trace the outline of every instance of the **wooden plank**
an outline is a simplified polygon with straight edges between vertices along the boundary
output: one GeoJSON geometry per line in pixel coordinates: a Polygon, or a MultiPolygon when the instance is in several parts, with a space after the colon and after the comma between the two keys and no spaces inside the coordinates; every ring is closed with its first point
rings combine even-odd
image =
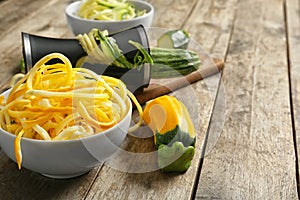
{"type": "Polygon", "coordinates": [[[203,0],[201,3],[198,3],[194,10],[195,10],[189,18],[187,22],[183,28],[189,30],[189,34],[200,44],[205,52],[209,53],[209,56],[219,58],[224,60],[226,56],[227,51],[232,29],[234,19],[235,11],[236,4],[238,0],[220,1],[203,0]]]}
{"type": "Polygon", "coordinates": [[[79,199],[83,197],[89,188],[92,181],[99,169],[94,169],[87,174],[83,176],[72,179],[58,180],[47,178],[38,174],[25,169],[18,171],[16,164],[11,161],[4,153],[4,152],[0,150],[0,195],[1,193],[0,199],[66,199],[79,199]]]}
{"type": "Polygon", "coordinates": [[[286,54],[285,27],[283,12],[283,1],[242,0],[237,4],[238,9],[232,37],[223,75],[223,82],[225,87],[227,107],[226,112],[226,119],[222,133],[215,147],[209,155],[205,157],[200,177],[197,195],[197,199],[297,199],[295,163],[295,154],[293,146],[293,139],[289,97],[288,71],[286,54]]]}
{"type": "MultiPolygon", "coordinates": [[[[98,169],[95,169],[84,175],[76,178],[70,179],[65,179],[59,180],[48,178],[33,172],[23,169],[19,171],[13,162],[4,160],[0,169],[0,189],[1,199],[8,199],[6,200],[15,199],[82,199],[85,195],[88,190],[93,179],[96,175],[98,173],[98,169]]],[[[7,158],[1,151],[0,153],[0,160],[7,158]]]]}
{"type": "Polygon", "coordinates": [[[48,5],[53,3],[53,1],[41,0],[34,2],[36,3],[30,3],[33,1],[27,0],[20,1],[16,0],[8,0],[10,1],[5,1],[0,4],[0,11],[1,9],[0,18],[0,25],[1,23],[0,32],[0,37],[2,37],[6,34],[10,34],[11,30],[13,30],[22,23],[26,22],[26,21],[40,9],[44,7],[47,7],[48,5]]]}
{"type": "Polygon", "coordinates": [[[164,28],[181,28],[189,17],[190,11],[193,10],[193,9],[197,2],[197,0],[166,0],[162,1],[156,0],[150,0],[147,2],[149,2],[154,6],[155,10],[154,20],[153,27],[164,28]]]}
{"type": "Polygon", "coordinates": [[[300,49],[300,21],[299,10],[300,8],[299,1],[295,0],[286,0],[285,3],[287,23],[288,43],[290,71],[291,94],[293,110],[294,130],[295,137],[296,141],[295,148],[297,153],[298,163],[298,192],[300,191],[299,180],[299,173],[300,173],[299,169],[300,163],[299,161],[300,143],[300,89],[299,84],[300,86],[300,59],[299,55],[300,49]]]}

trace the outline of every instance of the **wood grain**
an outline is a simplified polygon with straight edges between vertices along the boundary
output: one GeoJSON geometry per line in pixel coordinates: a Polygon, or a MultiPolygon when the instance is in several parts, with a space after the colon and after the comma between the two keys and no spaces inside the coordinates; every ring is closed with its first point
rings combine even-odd
{"type": "Polygon", "coordinates": [[[1,9],[0,18],[0,25],[1,23],[0,32],[0,37],[2,37],[6,34],[8,34],[20,25],[20,24],[25,22],[41,8],[43,7],[47,7],[49,5],[53,3],[53,1],[45,0],[41,0],[35,2],[37,3],[33,3],[32,4],[30,0],[26,0],[20,1],[9,0],[4,2],[0,4],[0,11],[1,9]],[[23,8],[26,7],[26,9],[23,8]]]}
{"type": "MultiPolygon", "coordinates": [[[[200,159],[195,159],[191,168],[183,175],[165,175],[157,171],[153,171],[141,173],[128,173],[116,169],[108,164],[102,167],[97,168],[86,175],[74,179],[66,180],[57,180],[49,179],[37,174],[24,169],[20,172],[17,171],[16,165],[9,160],[2,153],[3,165],[0,170],[0,180],[4,180],[0,188],[0,194],[5,194],[4,198],[11,199],[15,198],[36,199],[71,199],[92,198],[97,199],[102,197],[123,199],[130,198],[153,198],[155,197],[165,199],[169,198],[182,199],[190,198],[193,194],[193,186],[196,176],[200,159]],[[177,189],[174,194],[174,182],[177,189]],[[10,181],[14,181],[14,186],[10,189],[13,183],[10,181]]],[[[17,37],[22,30],[30,33],[55,37],[63,37],[70,36],[70,33],[66,26],[64,17],[61,12],[66,4],[66,1],[58,1],[52,0],[45,9],[34,11],[33,10],[29,21],[21,19],[17,22],[18,26],[13,27],[14,32],[3,39],[0,43],[9,50],[1,56],[7,59],[0,62],[5,65],[11,68],[3,69],[1,76],[6,77],[3,81],[4,84],[13,73],[9,70],[17,70],[17,60],[11,59],[14,57],[20,58],[21,51],[17,51],[20,47],[20,40],[12,45],[10,41],[17,37]],[[51,14],[48,8],[56,8],[51,10],[51,14]],[[37,19],[32,16],[39,16],[37,19]]],[[[219,80],[220,76],[218,75],[209,78],[190,87],[184,87],[171,95],[176,95],[187,104],[197,128],[198,138],[196,154],[196,158],[200,157],[203,141],[208,124],[214,100],[214,96],[212,95],[206,82],[209,80],[219,80]]],[[[157,12],[169,16],[167,18],[174,23],[164,22],[158,18],[155,19],[154,26],[163,25],[164,28],[181,27],[185,22],[197,1],[169,1],[169,3],[160,1],[153,2],[157,12]],[[174,9],[176,12],[163,13],[170,9],[174,9]],[[184,3],[184,6],[178,6],[184,3]]],[[[145,153],[154,151],[152,134],[142,135],[146,132],[142,132],[138,137],[135,135],[129,135],[123,145],[124,149],[129,152],[140,152],[145,153]],[[145,139],[139,137],[147,137],[145,139]]],[[[156,158],[150,156],[150,161],[156,161],[151,159],[156,158]]]]}
{"type": "Polygon", "coordinates": [[[287,66],[285,34],[285,23],[283,13],[283,1],[272,1],[246,0],[238,2],[236,18],[232,37],[225,65],[226,65],[223,75],[227,106],[226,113],[226,119],[222,133],[215,147],[209,155],[205,157],[200,177],[197,198],[204,199],[298,199],[295,173],[295,155],[293,144],[292,124],[289,101],[288,66],[287,66]]]}
{"type": "Polygon", "coordinates": [[[299,1],[293,0],[286,0],[285,2],[287,30],[287,36],[289,57],[288,58],[290,70],[290,83],[293,113],[294,127],[294,135],[296,143],[295,145],[295,149],[297,153],[298,163],[298,192],[300,191],[299,180],[299,172],[300,174],[299,168],[300,164],[299,160],[300,144],[300,86],[300,59],[299,55],[300,49],[300,19],[299,12],[300,8],[299,1]]]}
{"type": "Polygon", "coordinates": [[[184,25],[186,20],[188,19],[190,14],[193,10],[195,6],[198,2],[197,0],[166,0],[162,1],[154,0],[149,0],[148,2],[152,3],[155,9],[154,22],[152,26],[154,27],[165,28],[180,28],[184,25]]]}

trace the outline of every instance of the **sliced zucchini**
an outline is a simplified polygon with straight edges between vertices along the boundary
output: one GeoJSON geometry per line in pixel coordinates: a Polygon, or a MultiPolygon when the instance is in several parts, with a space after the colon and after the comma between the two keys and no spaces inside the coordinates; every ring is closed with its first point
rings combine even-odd
{"type": "Polygon", "coordinates": [[[187,49],[190,38],[187,32],[183,30],[171,30],[166,32],[158,39],[157,44],[157,46],[160,47],[164,48],[187,49]]]}

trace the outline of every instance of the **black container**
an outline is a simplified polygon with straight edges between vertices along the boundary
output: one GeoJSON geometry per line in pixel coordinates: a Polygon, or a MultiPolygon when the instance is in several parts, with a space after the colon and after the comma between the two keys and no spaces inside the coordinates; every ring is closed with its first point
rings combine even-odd
{"type": "MultiPolygon", "coordinates": [[[[25,69],[27,73],[36,62],[46,55],[56,52],[57,53],[61,53],[69,59],[73,66],[75,66],[76,62],[82,57],[86,55],[86,54],[79,43],[77,39],[65,39],[44,37],[30,34],[22,32],[23,53],[25,64],[25,69]]],[[[93,64],[83,63],[82,67],[88,68],[99,74],[101,74],[114,77],[119,78],[126,84],[127,88],[133,92],[138,93],[142,91],[146,87],[149,85],[150,77],[150,70],[151,66],[148,64],[144,64],[141,69],[132,69],[130,70],[112,66],[106,66],[102,64],[93,64]]],[[[132,61],[134,57],[138,50],[127,42],[131,40],[138,42],[150,53],[150,49],[148,40],[146,32],[143,26],[139,24],[139,26],[131,28],[115,34],[111,35],[116,41],[119,47],[129,61],[132,61]]],[[[56,60],[51,62],[57,62],[56,60]]]]}

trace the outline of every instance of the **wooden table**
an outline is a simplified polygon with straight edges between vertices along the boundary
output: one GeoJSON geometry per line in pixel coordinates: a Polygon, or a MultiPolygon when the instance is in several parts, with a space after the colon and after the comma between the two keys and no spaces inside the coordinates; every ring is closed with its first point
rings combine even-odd
{"type": "MultiPolygon", "coordinates": [[[[179,0],[149,0],[156,8],[153,26],[172,29],[183,28],[213,57],[222,58],[225,62],[225,68],[222,74],[217,74],[191,86],[196,93],[195,103],[188,104],[189,110],[194,108],[199,112],[191,114],[198,119],[196,154],[191,167],[185,174],[179,175],[163,174],[159,171],[136,173],[124,172],[104,164],[84,175],[76,178],[63,180],[51,179],[25,169],[19,171],[16,165],[0,150],[0,199],[299,199],[299,164],[298,160],[300,124],[300,55],[300,33],[299,0],[179,0]],[[207,145],[203,142],[207,137],[207,145]]],[[[22,54],[21,31],[52,37],[74,37],[68,28],[63,10],[70,1],[64,0],[5,0],[0,0],[0,85],[3,90],[12,76],[19,71],[19,64],[22,54]]],[[[143,145],[151,148],[152,138],[139,139],[128,135],[126,151],[134,151],[143,145]]],[[[175,95],[185,95],[185,89],[175,91],[175,95]]]]}

